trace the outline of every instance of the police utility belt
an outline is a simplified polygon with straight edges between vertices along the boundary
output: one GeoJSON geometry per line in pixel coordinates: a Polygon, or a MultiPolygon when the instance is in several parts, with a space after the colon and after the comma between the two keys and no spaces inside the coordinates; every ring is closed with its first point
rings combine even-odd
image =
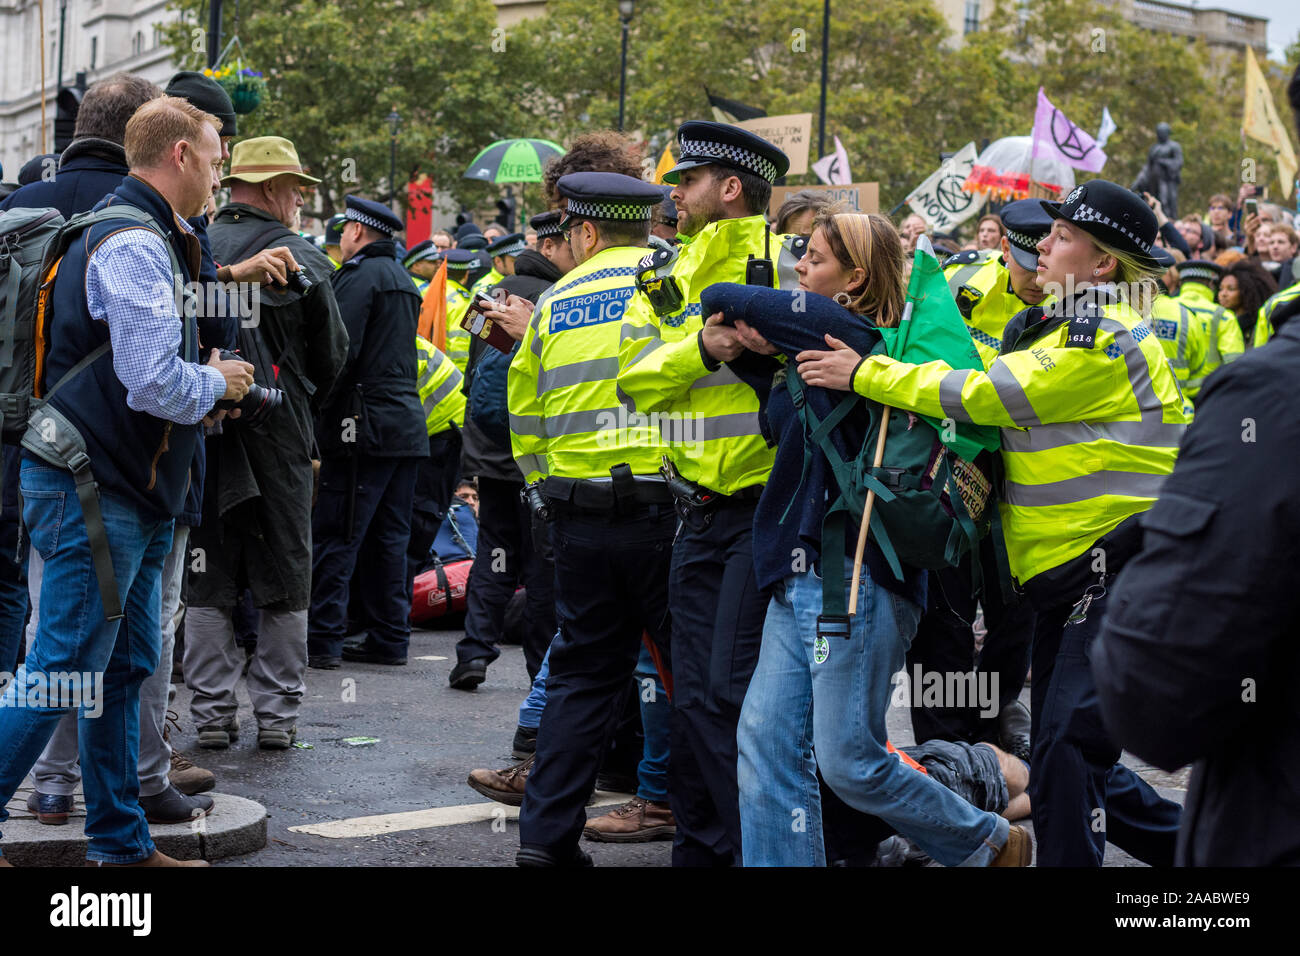
{"type": "Polygon", "coordinates": [[[552,508],[567,512],[610,514],[630,511],[641,507],[673,504],[673,494],[662,480],[634,476],[628,464],[624,463],[610,467],[610,479],[581,479],[559,476],[550,476],[543,479],[536,486],[541,495],[552,508]]]}

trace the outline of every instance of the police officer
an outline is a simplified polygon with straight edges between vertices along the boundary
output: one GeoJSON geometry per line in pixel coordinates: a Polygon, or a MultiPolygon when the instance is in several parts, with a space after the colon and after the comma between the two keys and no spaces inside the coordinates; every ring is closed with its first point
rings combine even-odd
{"type": "MultiPolygon", "coordinates": [[[[957,567],[930,572],[926,609],[907,655],[908,673],[963,673],[972,670],[973,624],[979,606],[983,609],[986,632],[978,664],[980,673],[996,675],[998,693],[997,712],[989,715],[973,700],[965,707],[911,704],[910,714],[917,743],[936,738],[969,743],[992,742],[1025,760],[1029,759],[1029,716],[1018,698],[1029,668],[1029,655],[1034,626],[1034,610],[1022,596],[1003,593],[995,529],[982,543],[979,557],[982,588],[978,602],[972,592],[973,570],[969,556],[957,567]]],[[[1024,308],[1040,304],[1047,295],[1036,283],[1037,243],[1047,235],[1053,221],[1037,200],[1017,200],[1004,205],[1001,215],[1005,230],[999,248],[965,252],[948,259],[943,271],[986,371],[996,360],[1007,324],[1024,308]]]]}
{"type": "Polygon", "coordinates": [[[431,240],[425,240],[409,248],[402,260],[403,267],[410,274],[418,294],[423,298],[431,280],[437,272],[442,255],[442,250],[438,249],[431,240]]]}
{"type": "Polygon", "coordinates": [[[676,252],[656,251],[646,264],[623,321],[617,392],[626,409],[643,414],[659,413],[661,433],[668,441],[686,518],[674,546],[670,585],[674,690],[669,778],[670,801],[677,824],[673,855],[674,865],[732,865],[741,862],[736,736],[740,709],[757,660],[767,600],[756,588],[752,552],[752,517],[775,456],[763,433],[758,396],[724,362],[776,362],[746,351],[735,331],[721,324],[721,316],[701,316],[700,290],[718,281],[796,287],[795,265],[803,254],[802,238],[772,236],[763,215],[770,201],[772,182],[787,171],[790,161],[774,144],[737,127],[711,122],[687,122],[678,130],[679,163],[663,177],[672,185],[682,243],[676,252]]]}
{"type": "Polygon", "coordinates": [[[340,266],[343,259],[340,244],[343,227],[346,223],[346,218],[341,214],[330,218],[325,225],[323,235],[321,239],[321,248],[329,258],[335,270],[340,266]]]}
{"type": "Polygon", "coordinates": [[[590,865],[591,859],[577,845],[586,820],[584,808],[636,666],[644,631],[666,655],[668,632],[667,577],[676,518],[672,495],[658,471],[664,443],[645,419],[629,416],[620,404],[615,387],[622,319],[648,239],[650,215],[662,198],[657,187],[618,173],[590,172],[562,176],[556,188],[569,201],[562,225],[578,265],[541,298],[513,362],[508,387],[512,449],[531,491],[542,496],[554,514],[555,598],[559,635],[551,644],[546,706],[537,737],[536,754],[520,813],[520,866],[590,865]]]}
{"type": "Polygon", "coordinates": [[[505,276],[514,274],[514,259],[527,248],[522,233],[511,233],[500,237],[485,247],[484,252],[491,258],[492,266],[489,272],[476,283],[471,291],[485,294],[505,276]]]}
{"type": "Polygon", "coordinates": [[[464,419],[466,399],[460,388],[464,377],[449,357],[431,343],[417,335],[415,342],[417,355],[417,391],[421,402],[428,439],[428,457],[420,461],[416,480],[411,525],[408,577],[413,579],[429,557],[429,552],[450,504],[459,476],[459,466],[462,441],[459,425],[464,419]]]}
{"type": "Polygon", "coordinates": [[[471,289],[487,274],[491,271],[491,258],[486,252],[489,241],[481,232],[472,232],[457,241],[457,248],[466,251],[477,253],[466,276],[465,287],[471,289]]]}
{"type": "Polygon", "coordinates": [[[1201,323],[1206,335],[1206,355],[1198,374],[1189,375],[1185,390],[1191,397],[1195,397],[1206,377],[1222,365],[1233,361],[1244,353],[1246,347],[1241,328],[1234,315],[1216,302],[1217,286],[1224,273],[1224,268],[1209,260],[1191,259],[1175,265],[1179,275],[1179,292],[1175,300],[1188,307],[1201,323]]]}
{"type": "Polygon", "coordinates": [[[1128,304],[1128,292],[1153,283],[1160,267],[1150,253],[1157,233],[1156,217],[1137,195],[1112,182],[1093,180],[1075,188],[1061,205],[1043,204],[1056,223],[1039,245],[1038,283],[1056,299],[1023,311],[1008,325],[1001,353],[987,372],[953,370],[940,360],[912,366],[879,354],[863,359],[848,348],[798,354],[799,372],[807,385],[852,390],[898,409],[1001,427],[1005,481],[1000,505],[1011,572],[1038,613],[1032,653],[1033,742],[1029,788],[1040,865],[1100,866],[1108,837],[1142,860],[1172,865],[1180,810],[1118,761],[1120,753],[1101,723],[1088,657],[1117,575],[1141,544],[1140,517],[1150,509],[1172,467],[1189,417],[1165,356],[1141,314],[1128,304]]]}
{"type": "MultiPolygon", "coordinates": [[[[1151,304],[1150,324],[1164,350],[1184,395],[1190,402],[1198,389],[1191,384],[1201,380],[1208,349],[1209,333],[1200,319],[1188,306],[1165,294],[1162,285],[1160,293],[1151,304]]],[[[1153,247],[1152,254],[1162,270],[1176,267],[1176,261],[1169,252],[1159,247],[1153,247]]]]}
{"type": "Polygon", "coordinates": [[[417,465],[430,452],[425,417],[417,387],[416,333],[420,298],[396,257],[393,235],[404,223],[381,203],[348,195],[341,246],[345,261],[330,277],[349,336],[347,363],[316,424],[321,461],[318,501],[313,516],[313,574],[309,637],[309,665],[322,668],[339,668],[341,656],[360,662],[404,664],[407,656],[411,595],[406,563],[417,465]],[[367,637],[355,648],[342,647],[348,624],[349,586],[357,570],[359,609],[367,637]],[[367,557],[358,570],[358,554],[365,546],[367,557]]]}
{"type": "Polygon", "coordinates": [[[1260,308],[1253,338],[1254,347],[1264,346],[1300,309],[1300,281],[1270,296],[1260,308]]]}
{"type": "Polygon", "coordinates": [[[446,251],[443,255],[446,265],[446,339],[447,353],[463,376],[469,359],[472,336],[461,324],[469,308],[471,297],[468,276],[479,267],[483,254],[457,247],[446,251]]]}

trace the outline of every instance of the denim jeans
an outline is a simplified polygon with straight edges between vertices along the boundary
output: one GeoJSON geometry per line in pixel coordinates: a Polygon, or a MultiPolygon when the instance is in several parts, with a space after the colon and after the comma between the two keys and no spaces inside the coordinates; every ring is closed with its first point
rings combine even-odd
{"type": "Polygon", "coordinates": [[[643,643],[635,672],[644,740],[642,757],[637,768],[638,781],[637,796],[645,800],[662,803],[668,801],[668,767],[670,752],[671,706],[664,687],[658,675],[650,649],[643,643]]]}
{"type": "Polygon", "coordinates": [[[885,720],[893,687],[891,677],[904,666],[905,655],[921,613],[919,605],[877,586],[864,569],[858,585],[858,609],[849,638],[816,639],[816,623],[822,608],[822,581],[812,570],[786,578],[770,600],[758,664],[743,705],[738,734],[738,766],[744,863],[748,866],[778,865],[825,866],[817,768],[834,792],[856,810],[879,817],[943,865],[987,865],[1006,842],[1010,828],[1005,818],[977,809],[933,779],[910,768],[886,750],[885,720]]]}
{"type": "MultiPolygon", "coordinates": [[[[48,684],[50,673],[78,673],[103,681],[91,703],[83,692],[78,726],[87,815],[88,861],[131,863],[146,859],[155,850],[138,799],[139,694],[142,682],[157,668],[160,655],[161,568],[171,545],[173,522],[143,514],[129,501],[101,491],[100,501],[119,593],[123,594],[124,620],[111,622],[105,619],[81,508],[71,473],[26,460],[20,469],[25,519],[33,548],[44,559],[40,625],[27,660],[0,703],[0,808],[8,802],[36,760],[68,707],[46,700],[43,706],[17,706],[20,687],[31,704],[33,688],[48,684]]],[[[7,821],[7,811],[0,809],[0,823],[7,821]]]]}
{"type": "MultiPolygon", "coordinates": [[[[535,729],[540,726],[541,717],[546,705],[546,683],[550,670],[550,649],[548,645],[536,675],[532,682],[529,694],[519,708],[518,725],[528,729],[535,729]]],[[[553,641],[560,635],[556,632],[553,641]]]]}

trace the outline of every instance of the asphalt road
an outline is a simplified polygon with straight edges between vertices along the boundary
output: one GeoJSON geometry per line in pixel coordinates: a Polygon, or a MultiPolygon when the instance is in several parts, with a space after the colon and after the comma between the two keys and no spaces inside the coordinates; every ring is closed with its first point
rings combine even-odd
{"type": "MultiPolygon", "coordinates": [[[[407,667],[348,664],[338,671],[308,670],[308,693],[299,724],[299,742],[311,747],[266,753],[256,749],[256,726],[242,683],[239,689],[241,737],[228,751],[199,751],[188,706],[189,691],[180,685],[174,706],[184,731],[172,741],[198,764],[218,774],[217,790],[257,800],[270,811],[267,849],[216,863],[220,866],[510,866],[518,843],[518,824],[465,784],[472,768],[510,766],[510,745],[528,683],[521,649],[509,645],[489,669],[487,681],[472,693],[453,690],[446,684],[460,630],[414,631],[407,667]],[[398,820],[403,829],[376,834],[357,818],[455,807],[469,808],[398,820]],[[351,820],[341,835],[329,836],[290,829],[328,824],[351,820]],[[378,742],[357,746],[343,742],[353,737],[376,737],[378,742]],[[428,825],[467,815],[474,822],[428,825]]],[[[583,842],[600,866],[669,866],[671,842],[625,845],[583,842]]],[[[891,738],[898,746],[913,742],[905,710],[892,707],[888,719],[891,738]]],[[[1185,787],[1185,775],[1164,775],[1128,761],[1159,786],[1185,787]]],[[[1113,847],[1107,849],[1107,866],[1141,865],[1113,847]]],[[[609,808],[590,807],[587,814],[596,816],[609,808]]]]}

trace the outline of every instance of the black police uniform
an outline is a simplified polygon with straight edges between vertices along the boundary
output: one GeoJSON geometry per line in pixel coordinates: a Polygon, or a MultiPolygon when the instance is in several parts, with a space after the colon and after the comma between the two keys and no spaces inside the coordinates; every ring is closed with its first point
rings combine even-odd
{"type": "MultiPolygon", "coordinates": [[[[322,460],[318,499],[313,518],[313,574],[308,656],[316,666],[337,666],[348,625],[349,586],[356,572],[359,620],[368,635],[357,660],[404,662],[409,644],[411,596],[406,559],[418,462],[429,454],[424,414],[417,389],[415,340],[420,302],[416,289],[396,258],[392,238],[370,242],[332,274],[331,281],[349,336],[348,362],[317,422],[316,432],[322,460]]],[[[385,206],[349,195],[346,216],[391,236],[403,224],[385,206]]]]}

